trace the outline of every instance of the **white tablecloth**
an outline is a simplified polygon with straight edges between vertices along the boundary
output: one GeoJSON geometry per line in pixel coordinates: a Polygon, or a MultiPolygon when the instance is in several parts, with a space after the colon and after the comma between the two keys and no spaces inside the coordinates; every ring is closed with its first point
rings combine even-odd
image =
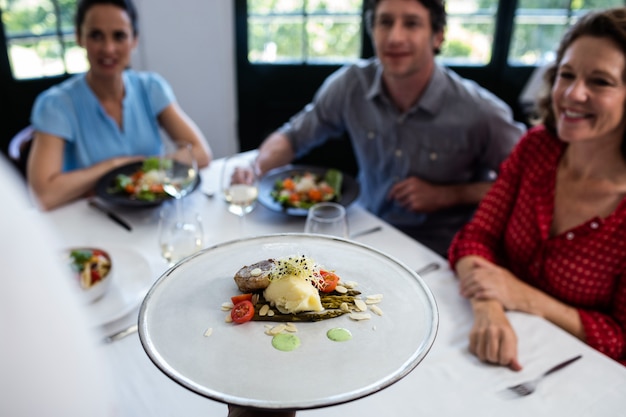
{"type": "MultiPolygon", "coordinates": [[[[447,417],[466,415],[497,416],[617,416],[626,413],[626,368],[592,349],[580,341],[540,318],[518,313],[509,314],[519,338],[519,357],[524,368],[520,373],[482,363],[467,351],[467,338],[473,320],[468,301],[459,296],[455,279],[445,260],[355,204],[348,209],[350,232],[357,232],[380,224],[383,230],[355,239],[391,255],[413,268],[417,269],[434,260],[442,265],[441,269],[423,277],[437,300],[440,317],[438,334],[432,349],[423,362],[404,379],[378,393],[346,404],[322,409],[299,411],[298,416],[376,416],[386,415],[414,417],[418,415],[447,417]],[[581,353],[583,358],[545,380],[536,393],[527,397],[511,399],[501,395],[505,387],[536,376],[554,364],[581,353]]],[[[141,346],[137,333],[111,344],[102,344],[101,348],[108,362],[117,394],[118,409],[121,416],[170,416],[201,417],[226,415],[226,406],[191,392],[169,379],[149,359],[141,346]]],[[[165,261],[161,259],[157,242],[158,209],[134,210],[117,208],[116,212],[132,224],[133,230],[128,232],[82,200],[43,215],[60,231],[65,247],[90,245],[101,247],[126,245],[141,253],[148,261],[152,270],[152,280],[156,280],[167,268],[165,261]]],[[[284,216],[259,206],[247,217],[242,231],[237,217],[229,213],[218,192],[212,199],[197,191],[185,199],[185,209],[200,212],[204,222],[206,246],[250,235],[303,231],[304,219],[284,216]]],[[[137,321],[137,307],[130,314],[98,328],[97,332],[103,336],[137,321]]],[[[202,172],[202,191],[217,191],[219,160],[202,172]]]]}

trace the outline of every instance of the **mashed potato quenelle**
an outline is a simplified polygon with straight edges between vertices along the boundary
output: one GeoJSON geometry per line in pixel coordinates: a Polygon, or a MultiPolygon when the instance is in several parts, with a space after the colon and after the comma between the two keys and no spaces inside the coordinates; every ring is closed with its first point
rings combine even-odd
{"type": "Polygon", "coordinates": [[[318,312],[324,310],[320,298],[317,286],[320,278],[320,267],[312,259],[303,256],[291,256],[277,260],[269,275],[270,282],[263,294],[264,298],[279,310],[283,314],[311,311],[318,312]]]}

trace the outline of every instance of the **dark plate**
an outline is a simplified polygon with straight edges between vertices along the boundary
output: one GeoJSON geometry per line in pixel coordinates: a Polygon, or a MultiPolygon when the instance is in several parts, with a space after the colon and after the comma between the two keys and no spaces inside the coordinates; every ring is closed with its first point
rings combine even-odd
{"type": "MultiPolygon", "coordinates": [[[[143,162],[137,161],[117,168],[102,176],[96,185],[95,192],[98,197],[104,201],[111,204],[121,206],[141,208],[155,207],[172,198],[168,196],[152,201],[148,201],[131,198],[126,192],[112,192],[115,185],[115,179],[119,174],[131,175],[141,169],[143,162]]],[[[191,192],[195,191],[198,187],[201,181],[199,175],[191,192]]],[[[179,164],[177,161],[175,164],[179,164]]]]}
{"type": "MultiPolygon", "coordinates": [[[[309,172],[323,177],[329,168],[321,167],[302,165],[288,165],[271,170],[262,177],[259,184],[259,192],[258,201],[264,206],[272,210],[294,216],[306,216],[309,209],[284,207],[272,197],[271,193],[274,189],[276,181],[292,176],[309,172]]],[[[350,205],[359,196],[360,190],[360,186],[353,177],[347,174],[343,173],[343,177],[341,191],[341,199],[337,202],[345,207],[350,205]]]]}

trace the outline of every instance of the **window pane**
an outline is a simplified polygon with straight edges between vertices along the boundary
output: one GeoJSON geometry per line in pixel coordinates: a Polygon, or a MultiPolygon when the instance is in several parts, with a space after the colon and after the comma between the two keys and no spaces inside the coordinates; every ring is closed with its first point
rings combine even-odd
{"type": "Polygon", "coordinates": [[[498,0],[481,0],[477,1],[459,0],[449,0],[446,4],[448,20],[442,52],[438,59],[447,65],[485,65],[490,61],[495,27],[495,18],[498,0]]]}
{"type": "Polygon", "coordinates": [[[543,65],[553,60],[555,51],[561,38],[568,27],[575,23],[578,18],[591,10],[622,6],[626,5],[624,0],[572,0],[570,9],[570,0],[520,0],[516,12],[513,36],[509,56],[509,63],[515,65],[543,65]]]}
{"type": "Polygon", "coordinates": [[[330,13],[343,13],[360,14],[362,9],[362,0],[307,0],[307,13],[323,12],[330,13]]]}
{"type": "Polygon", "coordinates": [[[253,63],[344,63],[358,59],[361,51],[361,22],[362,0],[248,0],[248,60],[253,63]]]}
{"type": "Polygon", "coordinates": [[[327,62],[345,62],[359,57],[361,46],[361,19],[357,17],[325,17],[321,18],[311,18],[307,24],[308,48],[308,57],[310,61],[327,62]]]}
{"type": "Polygon", "coordinates": [[[264,18],[248,18],[249,46],[248,58],[250,62],[265,62],[269,63],[274,62],[279,63],[292,62],[296,61],[301,62],[304,60],[303,47],[303,21],[301,17],[264,18]]]}
{"type": "Polygon", "coordinates": [[[58,0],[60,21],[58,20],[57,13],[51,0],[1,0],[0,5],[2,9],[2,22],[4,27],[9,58],[14,78],[18,79],[35,78],[58,75],[70,72],[84,71],[87,67],[85,54],[77,49],[74,38],[73,18],[75,7],[75,0],[58,0]],[[72,59],[71,63],[65,60],[72,59]]]}
{"type": "Polygon", "coordinates": [[[290,13],[302,13],[304,5],[304,0],[252,0],[247,2],[247,6],[248,14],[270,14],[277,13],[281,14],[290,13]]]}

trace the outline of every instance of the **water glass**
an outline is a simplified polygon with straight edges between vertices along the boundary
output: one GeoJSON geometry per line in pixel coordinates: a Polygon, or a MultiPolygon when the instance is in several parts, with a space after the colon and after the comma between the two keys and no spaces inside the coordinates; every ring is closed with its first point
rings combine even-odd
{"type": "Polygon", "coordinates": [[[349,233],[346,213],[346,209],[341,204],[330,202],[322,202],[314,205],[309,209],[305,225],[305,233],[309,233],[330,235],[345,238],[349,238],[349,233]]]}
{"type": "Polygon", "coordinates": [[[164,207],[161,212],[161,216],[159,226],[159,245],[161,252],[161,256],[167,261],[169,266],[173,266],[177,262],[201,249],[203,245],[204,236],[203,229],[202,220],[199,214],[189,210],[182,211],[177,210],[173,207],[164,207]]]}

